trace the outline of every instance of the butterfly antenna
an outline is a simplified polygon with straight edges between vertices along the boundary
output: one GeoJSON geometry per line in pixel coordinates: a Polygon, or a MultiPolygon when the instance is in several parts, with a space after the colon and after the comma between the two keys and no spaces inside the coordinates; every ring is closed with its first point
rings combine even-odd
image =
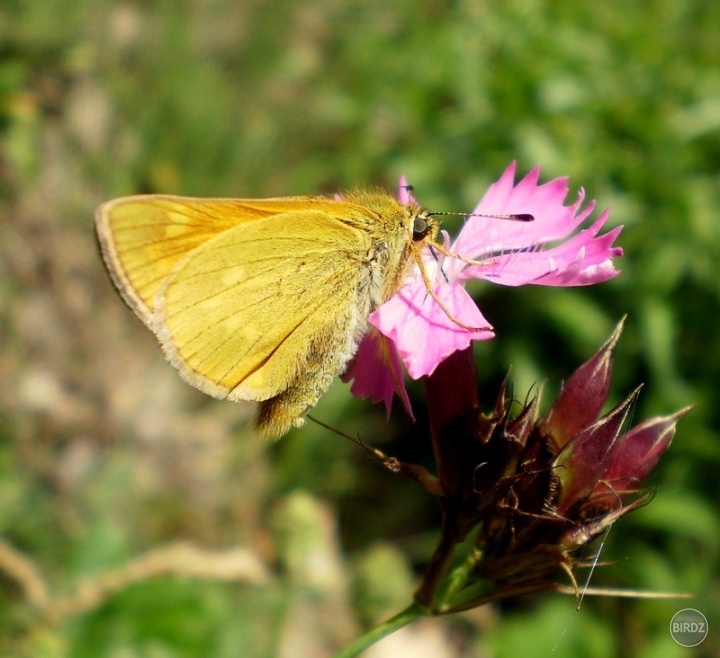
{"type": "Polygon", "coordinates": [[[504,219],[525,222],[534,221],[534,215],[526,213],[502,214],[488,214],[472,213],[450,212],[428,212],[427,216],[462,216],[467,217],[472,216],[488,218],[504,219]]]}

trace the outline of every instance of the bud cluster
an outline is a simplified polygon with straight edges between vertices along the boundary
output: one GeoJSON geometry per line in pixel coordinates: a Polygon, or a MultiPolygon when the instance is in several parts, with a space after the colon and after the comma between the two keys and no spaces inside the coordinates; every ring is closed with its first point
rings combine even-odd
{"type": "Polygon", "coordinates": [[[385,466],[415,479],[438,498],[443,511],[443,535],[416,597],[428,612],[447,613],[517,594],[554,588],[560,569],[573,578],[572,569],[579,564],[578,551],[626,513],[647,502],[650,494],[639,487],[670,445],[677,421],[689,408],[665,417],[654,418],[628,430],[629,418],[640,389],[615,408],[601,416],[609,391],[615,348],[621,332],[620,324],[603,347],[568,379],[548,411],[540,416],[540,393],[533,397],[512,418],[504,384],[491,411],[482,413],[477,403],[471,352],[458,353],[449,359],[427,381],[430,416],[438,473],[437,477],[418,467],[386,459],[385,466]]]}

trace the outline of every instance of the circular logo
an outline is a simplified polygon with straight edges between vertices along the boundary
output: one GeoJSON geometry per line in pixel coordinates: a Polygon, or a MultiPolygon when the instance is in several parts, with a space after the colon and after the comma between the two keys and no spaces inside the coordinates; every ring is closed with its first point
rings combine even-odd
{"type": "Polygon", "coordinates": [[[671,620],[670,625],[670,633],[674,640],[680,645],[686,647],[693,647],[698,645],[706,638],[708,631],[708,625],[706,617],[700,611],[690,608],[686,608],[676,613],[671,620]]]}

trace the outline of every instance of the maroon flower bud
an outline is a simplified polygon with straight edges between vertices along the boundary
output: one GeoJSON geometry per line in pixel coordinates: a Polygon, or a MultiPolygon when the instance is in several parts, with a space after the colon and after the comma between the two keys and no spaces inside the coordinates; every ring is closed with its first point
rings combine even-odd
{"type": "Polygon", "coordinates": [[[544,431],[553,441],[558,449],[562,448],[567,442],[581,430],[595,421],[608,397],[616,344],[621,334],[624,318],[617,326],[612,335],[596,354],[578,368],[567,381],[547,414],[544,431]]]}
{"type": "MultiPolygon", "coordinates": [[[[639,394],[639,387],[620,405],[600,419],[581,429],[567,441],[555,460],[556,472],[561,488],[556,504],[556,513],[565,514],[570,507],[590,495],[605,472],[607,462],[613,447],[624,427],[639,394]]],[[[567,403],[569,397],[562,400],[567,403]]]]}
{"type": "Polygon", "coordinates": [[[656,466],[660,458],[668,448],[674,435],[677,421],[693,407],[687,407],[671,415],[650,419],[642,423],[621,436],[614,442],[605,461],[605,469],[593,492],[589,502],[595,505],[617,506],[618,502],[633,494],[637,488],[656,466]]]}

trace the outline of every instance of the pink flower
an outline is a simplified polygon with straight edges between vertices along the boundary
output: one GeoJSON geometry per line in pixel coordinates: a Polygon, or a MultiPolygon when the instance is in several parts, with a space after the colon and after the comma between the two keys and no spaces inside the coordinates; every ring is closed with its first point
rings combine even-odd
{"type": "MultiPolygon", "coordinates": [[[[529,284],[555,286],[580,286],[603,282],[619,274],[612,262],[613,257],[622,255],[622,248],[611,246],[623,227],[598,235],[608,216],[607,209],[589,226],[576,232],[594,209],[594,200],[582,208],[585,193],[581,190],[574,205],[563,205],[569,191],[567,178],[559,178],[538,186],[539,167],[535,168],[515,186],[514,182],[515,166],[513,162],[497,182],[493,184],[472,213],[480,215],[532,214],[534,222],[521,222],[489,217],[470,216],[454,242],[443,232],[444,246],[457,257],[444,256],[436,250],[426,249],[422,259],[434,291],[451,315],[469,328],[461,326],[451,318],[429,294],[416,264],[399,292],[369,316],[370,323],[388,340],[381,351],[386,357],[378,361],[379,350],[363,345],[367,341],[378,342],[378,333],[371,332],[361,344],[357,357],[344,379],[354,379],[351,391],[355,396],[384,399],[389,412],[394,389],[407,405],[407,396],[393,360],[398,355],[412,379],[430,375],[441,362],[454,352],[467,348],[473,340],[485,340],[494,337],[493,329],[464,288],[464,283],[470,279],[484,279],[507,287],[529,284]],[[363,353],[375,355],[375,368],[363,364],[363,353]],[[383,373],[380,362],[393,374],[383,373]],[[395,387],[387,385],[392,378],[395,387]]],[[[402,177],[398,197],[402,203],[413,203],[402,177]]]]}

